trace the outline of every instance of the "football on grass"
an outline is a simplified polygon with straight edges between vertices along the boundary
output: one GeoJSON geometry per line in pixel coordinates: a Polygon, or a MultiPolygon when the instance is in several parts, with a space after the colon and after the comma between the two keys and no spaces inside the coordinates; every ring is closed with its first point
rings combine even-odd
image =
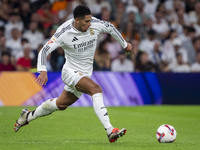
{"type": "Polygon", "coordinates": [[[176,139],[177,133],[174,127],[170,125],[166,124],[162,125],[157,129],[156,135],[157,139],[160,143],[171,143],[175,141],[176,139]]]}

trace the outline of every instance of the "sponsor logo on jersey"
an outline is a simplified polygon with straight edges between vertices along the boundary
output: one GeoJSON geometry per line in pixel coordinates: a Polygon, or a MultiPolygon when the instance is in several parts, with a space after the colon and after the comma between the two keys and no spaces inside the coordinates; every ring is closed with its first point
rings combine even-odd
{"type": "Polygon", "coordinates": [[[74,45],[74,49],[76,49],[90,45],[94,43],[95,41],[95,39],[90,40],[85,42],[83,42],[79,44],[74,44],[73,47],[74,45]]]}
{"type": "Polygon", "coordinates": [[[92,48],[94,45],[95,39],[90,40],[85,42],[83,42],[79,44],[75,44],[73,45],[75,50],[76,49],[79,51],[77,52],[82,52],[87,50],[88,49],[92,48]]]}
{"type": "Polygon", "coordinates": [[[51,38],[48,42],[47,44],[54,43],[52,42],[57,41],[53,38],[51,38]]]}
{"type": "Polygon", "coordinates": [[[90,28],[90,34],[92,37],[95,33],[92,28],[91,30],[90,28]]]}
{"type": "Polygon", "coordinates": [[[78,38],[74,37],[72,41],[73,42],[78,40],[78,38]]]}
{"type": "Polygon", "coordinates": [[[48,42],[48,44],[49,44],[54,42],[50,39],[48,42]]]}

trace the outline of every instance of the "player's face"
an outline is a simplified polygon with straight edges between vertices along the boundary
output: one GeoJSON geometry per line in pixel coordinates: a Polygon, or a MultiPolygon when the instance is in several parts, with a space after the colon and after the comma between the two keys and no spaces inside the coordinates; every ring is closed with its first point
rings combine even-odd
{"type": "Polygon", "coordinates": [[[84,32],[86,32],[91,25],[91,22],[90,22],[92,18],[91,15],[86,15],[84,19],[81,19],[77,22],[78,26],[78,30],[84,32]]]}

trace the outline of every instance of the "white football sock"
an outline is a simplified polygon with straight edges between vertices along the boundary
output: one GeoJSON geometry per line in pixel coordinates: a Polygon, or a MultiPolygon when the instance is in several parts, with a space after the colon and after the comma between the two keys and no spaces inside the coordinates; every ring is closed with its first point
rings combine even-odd
{"type": "Polygon", "coordinates": [[[44,102],[33,111],[30,112],[27,116],[27,121],[29,122],[37,118],[38,117],[44,116],[48,115],[57,110],[58,110],[58,108],[56,104],[56,102],[57,98],[53,98],[55,99],[51,99],[47,100],[44,102]]]}
{"type": "Polygon", "coordinates": [[[107,132],[107,134],[110,134],[112,131],[113,127],[110,122],[106,107],[105,106],[103,102],[103,97],[102,93],[97,93],[93,95],[92,94],[93,103],[93,107],[96,114],[99,119],[103,125],[107,132]]]}

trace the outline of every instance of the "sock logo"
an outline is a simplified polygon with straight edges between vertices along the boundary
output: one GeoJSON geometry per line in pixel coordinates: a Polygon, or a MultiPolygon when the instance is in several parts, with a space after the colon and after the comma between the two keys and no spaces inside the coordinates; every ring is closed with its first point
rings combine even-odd
{"type": "Polygon", "coordinates": [[[105,107],[101,107],[101,109],[107,108],[105,107]]]}
{"type": "Polygon", "coordinates": [[[108,116],[108,112],[107,111],[104,115],[104,116],[108,116]]]}

